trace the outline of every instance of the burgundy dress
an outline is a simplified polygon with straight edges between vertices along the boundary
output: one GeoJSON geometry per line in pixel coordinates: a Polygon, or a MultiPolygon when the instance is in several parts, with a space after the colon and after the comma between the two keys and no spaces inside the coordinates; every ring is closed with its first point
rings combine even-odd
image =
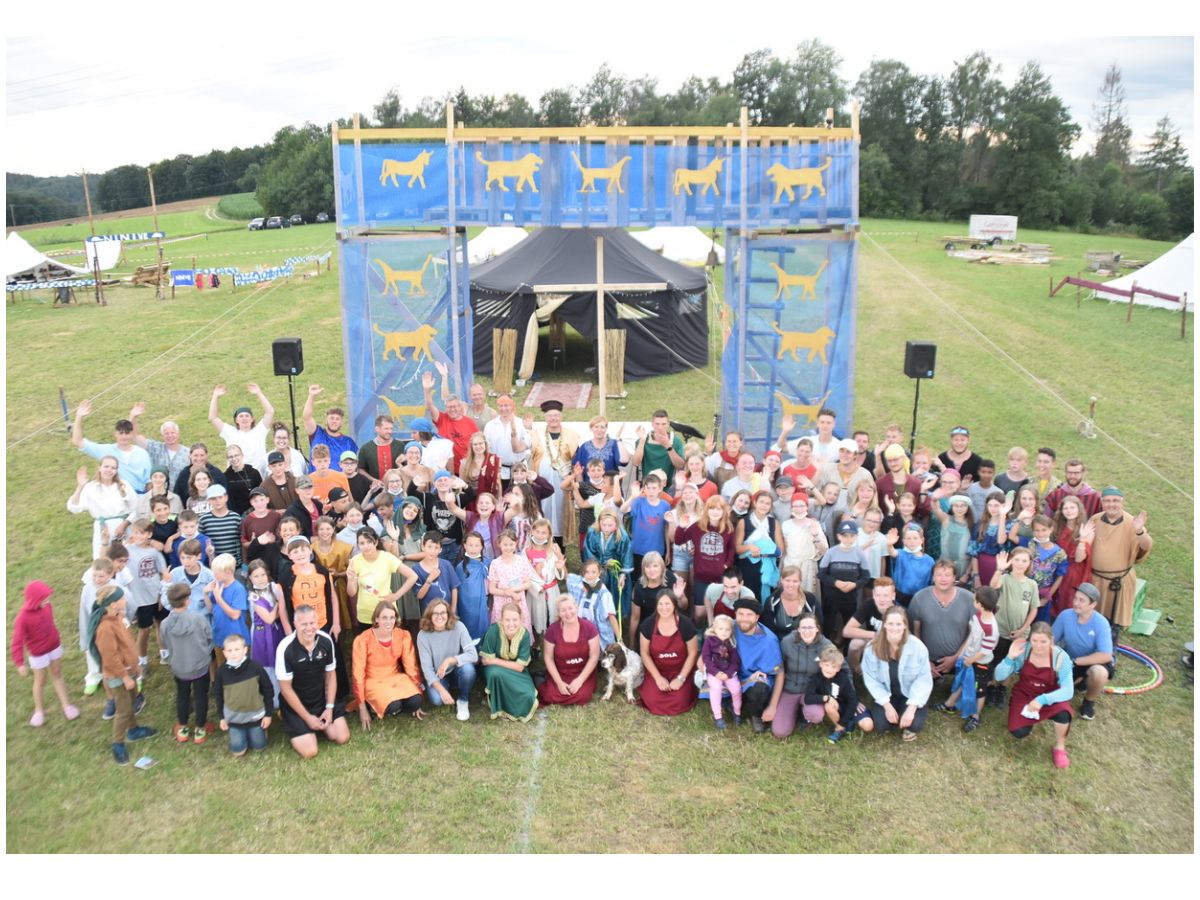
{"type": "Polygon", "coordinates": [[[1075,561],[1075,554],[1078,544],[1069,527],[1065,527],[1057,537],[1056,542],[1068,556],[1069,566],[1052,601],[1051,612],[1051,620],[1067,609],[1072,609],[1074,592],[1081,583],[1090,582],[1092,570],[1090,545],[1085,560],[1081,563],[1075,561]]]}
{"type": "MultiPolygon", "coordinates": [[[[1008,720],[1008,730],[1012,731],[1034,724],[1034,720],[1024,717],[1021,712],[1028,703],[1039,696],[1056,691],[1059,687],[1058,675],[1053,666],[1040,667],[1033,664],[1031,659],[1027,659],[1020,671],[1018,681],[1012,690],[1008,720]]],[[[1038,722],[1043,721],[1063,711],[1071,713],[1073,708],[1068,700],[1040,707],[1038,722]]]]}
{"type": "MultiPolygon", "coordinates": [[[[669,681],[681,674],[688,656],[687,640],[694,639],[695,631],[690,621],[676,617],[677,629],[671,636],[663,636],[658,629],[658,617],[656,616],[639,628],[640,635],[649,637],[649,654],[661,676],[669,681]],[[686,629],[689,637],[683,636],[686,629]]],[[[648,671],[640,689],[640,705],[655,715],[678,715],[691,710],[697,701],[698,691],[690,672],[679,691],[661,691],[648,671]]]]}
{"type": "MultiPolygon", "coordinates": [[[[551,624],[545,632],[544,641],[554,645],[554,662],[562,681],[569,684],[583,671],[589,656],[589,641],[600,636],[593,622],[578,618],[579,630],[577,640],[568,642],[564,639],[561,621],[551,624]]],[[[555,682],[549,676],[538,688],[538,696],[540,704],[576,705],[589,703],[597,686],[598,665],[583,683],[576,694],[570,695],[560,692],[555,682]]]]}

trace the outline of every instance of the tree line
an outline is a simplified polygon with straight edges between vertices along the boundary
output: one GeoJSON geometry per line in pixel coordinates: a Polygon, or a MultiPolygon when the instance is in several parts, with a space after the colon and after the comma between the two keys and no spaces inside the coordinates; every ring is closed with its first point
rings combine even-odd
{"type": "MultiPolygon", "coordinates": [[[[1152,133],[1135,142],[1118,64],[1111,64],[1098,91],[1093,113],[1094,144],[1073,158],[1070,152],[1082,130],[1037,62],[1025,63],[1010,86],[1003,84],[1001,67],[982,51],[968,55],[947,75],[922,75],[897,59],[874,60],[852,85],[840,76],[841,56],[819,40],[808,40],[784,59],[764,49],[745,54],[727,80],[689,76],[675,92],[663,91],[652,76],[626,77],[604,64],[585,85],[549,88],[534,103],[519,93],[472,95],[463,90],[405,105],[401,85],[389,90],[365,119],[376,127],[442,127],[446,101],[453,103],[456,121],[479,127],[655,125],[676,126],[736,123],[743,105],[755,125],[820,125],[832,107],[835,125],[849,125],[851,99],[861,104],[860,211],[863,216],[962,220],[972,213],[1016,214],[1024,227],[1129,230],[1163,240],[1193,231],[1193,172],[1177,128],[1165,110],[1152,133]]],[[[153,167],[160,202],[253,189],[262,208],[272,214],[299,212],[308,216],[333,209],[332,161],[328,128],[307,123],[283,128],[268,145],[163,161],[153,167]]],[[[144,168],[124,165],[101,175],[92,198],[105,211],[149,204],[144,168]]],[[[59,181],[9,175],[9,195],[44,194],[48,212],[73,201],[59,181]]],[[[32,221],[27,205],[16,212],[32,221]]]]}

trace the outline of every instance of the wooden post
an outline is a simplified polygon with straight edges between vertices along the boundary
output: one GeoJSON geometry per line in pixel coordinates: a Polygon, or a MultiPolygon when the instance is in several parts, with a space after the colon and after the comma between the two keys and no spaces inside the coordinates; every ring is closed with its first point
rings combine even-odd
{"type": "Polygon", "coordinates": [[[606,329],[606,336],[608,356],[606,361],[608,368],[608,383],[602,387],[604,391],[609,397],[620,398],[625,396],[623,376],[626,349],[627,331],[620,329],[606,329]]]}
{"type": "MultiPolygon", "coordinates": [[[[94,223],[88,183],[86,169],[81,172],[85,196],[85,200],[89,224],[90,235],[95,236],[94,223]]],[[[100,280],[98,270],[98,255],[93,255],[93,271],[95,283],[95,300],[98,305],[105,305],[101,295],[100,280]]]]}
{"type": "Polygon", "coordinates": [[[1126,324],[1130,323],[1133,312],[1134,301],[1136,294],[1137,283],[1135,280],[1131,286],[1129,303],[1127,309],[1126,324]]]}
{"type": "MultiPolygon", "coordinates": [[[[159,224],[157,215],[156,196],[152,168],[148,165],[147,170],[149,185],[154,226],[155,233],[159,231],[159,224]]],[[[161,239],[156,237],[158,269],[156,280],[156,299],[163,300],[162,285],[162,250],[161,239]]]]}
{"type": "Polygon", "coordinates": [[[493,390],[498,394],[510,393],[513,389],[513,378],[515,369],[517,337],[518,333],[516,329],[495,329],[493,333],[493,390]]]}
{"type": "Polygon", "coordinates": [[[604,245],[602,236],[596,236],[596,270],[597,322],[596,326],[597,336],[597,370],[599,390],[599,413],[602,417],[606,415],[606,336],[604,307],[605,303],[603,266],[604,260],[604,245]]]}

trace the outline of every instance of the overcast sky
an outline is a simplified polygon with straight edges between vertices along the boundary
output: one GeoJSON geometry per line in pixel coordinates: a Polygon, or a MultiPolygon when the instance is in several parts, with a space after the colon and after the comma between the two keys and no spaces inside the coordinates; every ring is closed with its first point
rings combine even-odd
{"type": "Polygon", "coordinates": [[[268,142],[279,127],[311,121],[323,124],[356,111],[366,115],[390,87],[397,86],[407,107],[463,86],[472,94],[518,92],[534,104],[547,88],[584,84],[605,61],[620,75],[656,77],[661,91],[672,91],[690,74],[728,79],[743,54],[764,47],[788,57],[800,41],[817,36],[843,56],[842,75],[852,84],[873,58],[897,58],[919,74],[946,74],[972,51],[983,50],[1003,66],[1002,79],[1010,84],[1023,62],[1037,59],[1085,132],[1075,153],[1090,147],[1092,106],[1109,63],[1121,66],[1135,144],[1145,140],[1162,114],[1170,115],[1190,150],[1194,145],[1194,38],[1102,35],[1144,21],[1178,33],[1166,2],[1115,3],[1104,0],[1047,6],[976,3],[844,3],[820,5],[770,0],[748,3],[555,2],[408,2],[290,5],[209,0],[204,4],[86,3],[65,0],[50,7],[17,5],[5,12],[7,105],[5,171],[44,175],[102,171],[115,166],[268,142]],[[826,24],[841,13],[847,22],[826,24]]]}

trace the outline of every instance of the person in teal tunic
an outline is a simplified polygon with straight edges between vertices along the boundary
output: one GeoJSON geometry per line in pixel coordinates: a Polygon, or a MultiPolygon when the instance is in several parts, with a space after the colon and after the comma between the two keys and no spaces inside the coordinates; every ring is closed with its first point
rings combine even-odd
{"type": "Polygon", "coordinates": [[[502,716],[524,722],[532,717],[538,706],[536,691],[528,669],[531,657],[531,642],[529,633],[522,625],[520,609],[516,604],[509,602],[502,608],[500,621],[489,626],[479,648],[479,655],[484,669],[486,690],[492,719],[502,716]]]}

